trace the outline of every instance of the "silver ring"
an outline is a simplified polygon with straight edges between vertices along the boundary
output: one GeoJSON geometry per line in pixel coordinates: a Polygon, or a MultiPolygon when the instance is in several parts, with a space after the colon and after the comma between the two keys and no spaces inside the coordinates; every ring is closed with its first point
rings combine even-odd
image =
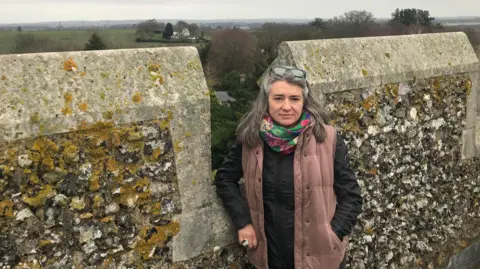
{"type": "Polygon", "coordinates": [[[241,243],[242,246],[244,247],[248,247],[249,245],[249,243],[247,239],[244,239],[241,243]]]}

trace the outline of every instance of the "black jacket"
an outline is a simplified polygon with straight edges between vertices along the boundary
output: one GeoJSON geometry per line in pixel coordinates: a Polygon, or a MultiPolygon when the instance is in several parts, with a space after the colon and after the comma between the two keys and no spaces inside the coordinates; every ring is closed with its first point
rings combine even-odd
{"type": "MultiPolygon", "coordinates": [[[[275,152],[265,144],[263,168],[263,191],[265,226],[265,234],[267,239],[269,268],[293,268],[294,219],[293,154],[285,155],[275,152]]],[[[357,217],[361,212],[362,204],[361,191],[356,179],[354,171],[350,168],[347,147],[341,136],[337,134],[334,167],[334,189],[337,196],[337,207],[331,225],[333,230],[340,239],[349,234],[356,223],[357,217]]],[[[238,230],[252,223],[246,198],[241,194],[238,183],[239,179],[243,176],[242,163],[242,145],[237,141],[232,147],[223,164],[216,174],[215,181],[217,192],[238,230]]]]}

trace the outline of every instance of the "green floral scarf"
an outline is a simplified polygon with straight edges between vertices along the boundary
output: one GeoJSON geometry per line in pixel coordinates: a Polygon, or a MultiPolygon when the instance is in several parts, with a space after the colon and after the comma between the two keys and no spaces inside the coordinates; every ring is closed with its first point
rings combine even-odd
{"type": "Polygon", "coordinates": [[[291,128],[287,128],[277,124],[273,120],[270,116],[264,117],[260,130],[260,135],[262,138],[271,149],[277,152],[284,154],[289,154],[295,151],[299,135],[303,132],[305,128],[310,122],[310,114],[307,112],[303,112],[297,124],[291,128]]]}

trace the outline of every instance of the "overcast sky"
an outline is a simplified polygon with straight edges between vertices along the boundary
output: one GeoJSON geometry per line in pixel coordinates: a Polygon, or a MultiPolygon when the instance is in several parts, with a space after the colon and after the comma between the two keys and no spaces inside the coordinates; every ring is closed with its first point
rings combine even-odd
{"type": "Polygon", "coordinates": [[[417,8],[429,10],[431,15],[436,17],[455,16],[480,16],[480,0],[331,0],[327,1],[321,0],[19,0],[0,0],[0,23],[21,23],[51,21],[84,20],[111,20],[134,19],[147,19],[151,18],[162,19],[250,19],[279,18],[310,19],[316,17],[328,18],[338,15],[348,10],[363,9],[370,11],[377,17],[390,17],[391,12],[396,8],[417,8]]]}

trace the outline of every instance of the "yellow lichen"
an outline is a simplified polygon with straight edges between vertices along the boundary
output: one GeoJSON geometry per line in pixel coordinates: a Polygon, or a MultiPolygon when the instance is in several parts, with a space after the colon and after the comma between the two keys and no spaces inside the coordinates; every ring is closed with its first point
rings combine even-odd
{"type": "Polygon", "coordinates": [[[80,103],[78,106],[78,109],[81,111],[86,112],[88,108],[88,104],[84,103],[80,103]]]}
{"type": "Polygon", "coordinates": [[[160,64],[150,64],[148,67],[148,71],[151,72],[155,72],[160,71],[158,70],[162,67],[161,66],[160,64]]]}
{"type": "Polygon", "coordinates": [[[101,74],[100,72],[101,77],[104,79],[109,77],[109,74],[107,73],[102,72],[101,74]]]}
{"type": "Polygon", "coordinates": [[[152,156],[155,160],[156,159],[160,156],[162,152],[160,148],[157,148],[153,151],[152,156]]]}
{"type": "Polygon", "coordinates": [[[94,174],[89,180],[89,187],[90,191],[96,191],[100,189],[99,176],[96,174],[94,174]]]}
{"type": "Polygon", "coordinates": [[[33,113],[30,117],[30,121],[33,123],[39,123],[40,119],[40,117],[38,113],[39,112],[37,112],[33,113]]]}
{"type": "Polygon", "coordinates": [[[78,197],[74,197],[71,202],[70,204],[70,208],[72,211],[75,210],[83,210],[85,207],[86,206],[84,200],[82,198],[78,197]]]}
{"type": "Polygon", "coordinates": [[[22,197],[22,201],[27,204],[31,206],[36,207],[42,206],[45,204],[46,200],[55,196],[56,192],[51,185],[44,185],[42,190],[39,191],[36,196],[30,197],[28,195],[24,194],[22,197]]]}
{"type": "Polygon", "coordinates": [[[81,71],[83,72],[80,72],[80,76],[82,77],[86,76],[86,72],[85,71],[81,71]]]}
{"type": "Polygon", "coordinates": [[[102,91],[99,95],[99,96],[103,101],[105,98],[105,93],[103,92],[102,91]]]}
{"type": "Polygon", "coordinates": [[[42,248],[49,245],[51,245],[54,243],[50,240],[40,240],[37,246],[38,248],[42,248]]]}
{"type": "Polygon", "coordinates": [[[73,144],[68,141],[63,144],[64,148],[62,152],[62,155],[64,160],[67,164],[71,164],[76,162],[77,160],[78,162],[78,154],[79,150],[77,146],[73,144]]]}
{"type": "Polygon", "coordinates": [[[64,115],[71,115],[72,113],[72,109],[68,106],[66,106],[62,108],[61,111],[64,115]]]}
{"type": "Polygon", "coordinates": [[[177,152],[181,151],[183,149],[181,145],[180,145],[182,141],[178,140],[174,142],[174,150],[177,152]]]}
{"type": "Polygon", "coordinates": [[[470,95],[472,86],[472,82],[470,77],[469,76],[465,82],[465,86],[466,94],[469,95],[470,95]]]}
{"type": "Polygon", "coordinates": [[[115,219],[115,216],[113,215],[109,216],[108,216],[101,219],[100,221],[104,223],[112,221],[115,219]]]}
{"type": "Polygon", "coordinates": [[[64,94],[64,99],[66,104],[67,102],[67,104],[72,102],[73,98],[73,95],[72,94],[67,92],[67,93],[64,94]]]}
{"type": "Polygon", "coordinates": [[[139,103],[142,101],[142,97],[140,92],[136,92],[133,96],[132,100],[134,101],[132,102],[139,103]]]}
{"type": "Polygon", "coordinates": [[[143,178],[139,180],[134,184],[126,184],[121,187],[119,191],[120,195],[117,200],[119,204],[128,206],[132,207],[136,205],[143,204],[148,201],[150,197],[150,193],[149,186],[150,182],[147,178],[143,178]]]}
{"type": "Polygon", "coordinates": [[[113,111],[106,111],[102,113],[104,119],[110,120],[112,119],[114,114],[113,111]]]}
{"type": "Polygon", "coordinates": [[[0,216],[3,216],[8,218],[12,218],[14,217],[13,210],[14,203],[12,201],[8,200],[5,200],[0,202],[0,216]]]}
{"type": "Polygon", "coordinates": [[[53,171],[55,169],[54,162],[53,158],[49,156],[45,156],[42,160],[42,161],[41,165],[44,170],[49,171],[53,171]]]}
{"type": "Polygon", "coordinates": [[[362,69],[362,72],[363,76],[367,76],[368,75],[368,71],[366,69],[362,69]]]}
{"type": "Polygon", "coordinates": [[[69,71],[74,71],[78,69],[78,65],[75,62],[73,58],[67,58],[69,59],[65,60],[63,66],[64,66],[64,70],[69,71]]]}
{"type": "Polygon", "coordinates": [[[371,108],[377,108],[378,104],[377,99],[375,94],[374,94],[372,95],[371,95],[364,100],[362,102],[362,106],[365,110],[370,111],[373,109],[371,108]]]}
{"type": "Polygon", "coordinates": [[[155,247],[164,247],[164,241],[170,236],[175,236],[180,230],[180,226],[178,222],[172,221],[168,225],[162,226],[152,226],[154,227],[146,226],[141,228],[135,247],[135,251],[140,254],[143,260],[148,260],[152,258],[151,256],[155,247]]]}
{"type": "Polygon", "coordinates": [[[99,207],[103,206],[104,200],[102,196],[98,194],[96,194],[93,200],[93,204],[94,208],[101,208],[99,207]]]}
{"type": "Polygon", "coordinates": [[[83,214],[82,214],[79,216],[81,220],[82,219],[88,219],[93,217],[93,214],[91,213],[85,213],[83,214]]]}

